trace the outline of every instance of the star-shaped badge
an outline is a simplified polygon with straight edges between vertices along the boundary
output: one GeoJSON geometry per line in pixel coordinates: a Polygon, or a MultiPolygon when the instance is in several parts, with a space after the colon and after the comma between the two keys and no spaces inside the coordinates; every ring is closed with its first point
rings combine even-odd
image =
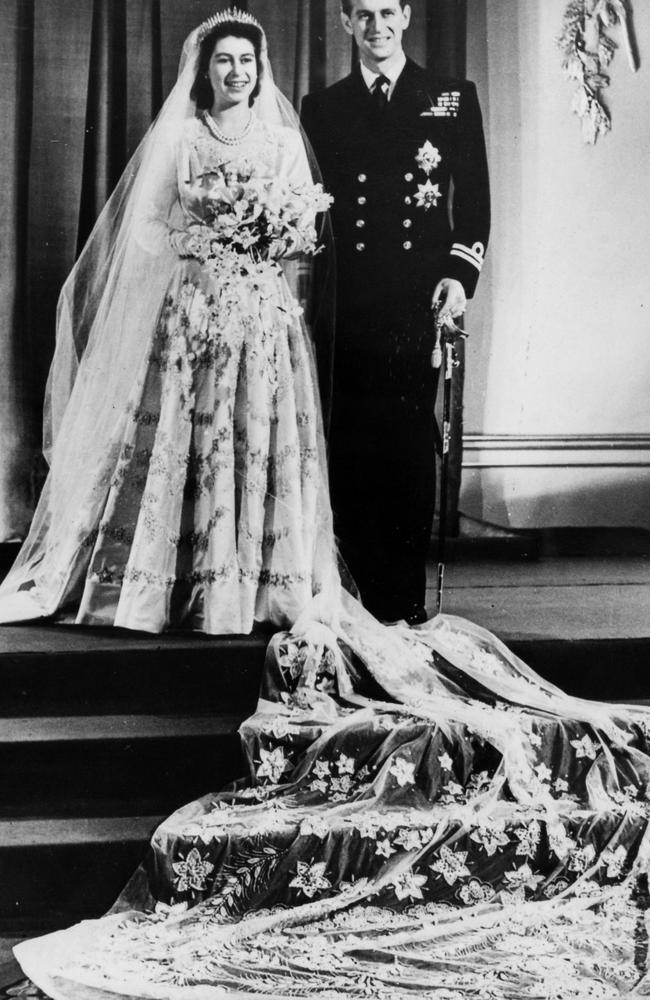
{"type": "Polygon", "coordinates": [[[418,165],[428,176],[433,169],[437,168],[441,161],[441,156],[438,150],[428,139],[419,149],[415,158],[418,165]]]}
{"type": "Polygon", "coordinates": [[[441,194],[438,184],[433,185],[429,179],[425,184],[419,184],[417,193],[415,195],[418,206],[423,208],[428,211],[432,206],[436,207],[441,194]]]}

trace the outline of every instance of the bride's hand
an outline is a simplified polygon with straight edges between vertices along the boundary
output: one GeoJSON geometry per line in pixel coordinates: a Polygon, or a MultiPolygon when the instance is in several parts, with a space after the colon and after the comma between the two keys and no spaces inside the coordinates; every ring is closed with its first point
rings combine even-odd
{"type": "Polygon", "coordinates": [[[169,244],[178,254],[182,258],[193,258],[202,260],[205,248],[210,238],[214,235],[210,227],[200,223],[191,223],[185,230],[171,229],[169,233],[169,244]]]}

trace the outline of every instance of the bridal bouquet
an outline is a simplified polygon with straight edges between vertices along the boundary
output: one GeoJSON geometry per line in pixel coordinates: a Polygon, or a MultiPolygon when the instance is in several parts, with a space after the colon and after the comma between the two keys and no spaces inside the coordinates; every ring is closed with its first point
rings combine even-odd
{"type": "Polygon", "coordinates": [[[299,253],[314,255],[319,249],[315,221],[317,214],[326,211],[332,202],[332,197],[324,192],[321,184],[305,183],[296,185],[281,177],[272,178],[259,176],[252,164],[242,161],[236,164],[226,164],[208,181],[206,223],[212,232],[208,238],[209,248],[208,259],[218,256],[221,248],[226,248],[238,254],[245,254],[257,261],[274,261],[299,253]]]}

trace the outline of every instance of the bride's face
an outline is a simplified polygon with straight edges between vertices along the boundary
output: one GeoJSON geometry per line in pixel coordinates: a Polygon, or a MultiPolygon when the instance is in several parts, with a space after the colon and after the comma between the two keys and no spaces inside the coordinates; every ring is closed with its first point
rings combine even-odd
{"type": "Polygon", "coordinates": [[[208,75],[214,94],[213,110],[221,110],[239,104],[247,104],[257,81],[257,62],[254,46],[248,39],[232,36],[228,36],[217,40],[208,68],[208,75]]]}

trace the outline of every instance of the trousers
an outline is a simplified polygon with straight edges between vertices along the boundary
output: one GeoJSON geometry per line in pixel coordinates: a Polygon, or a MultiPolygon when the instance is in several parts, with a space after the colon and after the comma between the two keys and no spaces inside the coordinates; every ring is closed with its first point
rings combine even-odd
{"type": "Polygon", "coordinates": [[[368,610],[382,620],[394,620],[411,615],[425,604],[426,568],[435,508],[436,471],[435,454],[437,435],[435,417],[437,373],[431,366],[432,334],[429,322],[429,295],[413,296],[408,303],[383,302],[383,308],[360,312],[354,303],[341,302],[337,318],[330,443],[330,483],[335,529],[342,557],[368,610]]]}

